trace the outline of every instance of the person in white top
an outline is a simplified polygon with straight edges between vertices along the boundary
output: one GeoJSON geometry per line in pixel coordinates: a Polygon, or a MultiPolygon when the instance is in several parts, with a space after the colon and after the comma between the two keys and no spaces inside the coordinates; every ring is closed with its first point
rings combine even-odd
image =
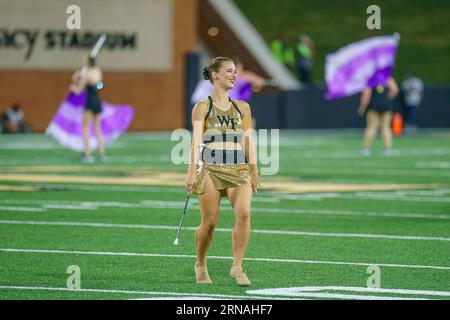
{"type": "Polygon", "coordinates": [[[420,78],[412,76],[411,74],[407,74],[401,85],[403,96],[403,101],[405,109],[405,115],[407,120],[407,124],[409,125],[411,130],[415,130],[417,127],[415,114],[418,106],[421,104],[423,96],[424,88],[423,82],[420,78]]]}

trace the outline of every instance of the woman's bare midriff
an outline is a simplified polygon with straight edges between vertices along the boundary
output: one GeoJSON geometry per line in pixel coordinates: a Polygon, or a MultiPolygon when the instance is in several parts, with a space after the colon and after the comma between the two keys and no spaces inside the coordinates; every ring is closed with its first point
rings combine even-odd
{"type": "Polygon", "coordinates": [[[241,144],[233,142],[213,142],[205,144],[207,145],[205,146],[210,149],[221,150],[242,150],[242,148],[241,144]]]}

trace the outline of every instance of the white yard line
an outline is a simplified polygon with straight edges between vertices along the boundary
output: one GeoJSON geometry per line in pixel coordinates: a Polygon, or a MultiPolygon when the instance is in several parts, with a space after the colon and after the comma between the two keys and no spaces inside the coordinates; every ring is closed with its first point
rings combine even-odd
{"type": "Polygon", "coordinates": [[[423,190],[400,190],[395,192],[394,194],[396,194],[404,196],[416,195],[423,196],[443,196],[450,195],[450,189],[447,189],[443,188],[443,189],[423,190]]]}
{"type": "Polygon", "coordinates": [[[1,285],[0,289],[15,290],[22,290],[45,291],[58,291],[74,293],[100,293],[121,294],[142,295],[163,296],[186,297],[210,298],[223,299],[260,299],[281,300],[290,299],[288,298],[279,298],[268,296],[263,296],[259,295],[255,296],[247,295],[234,295],[216,294],[194,293],[169,292],[147,291],[122,290],[102,289],[74,289],[51,287],[20,286],[7,286],[1,285]]]}
{"type": "MultiPolygon", "coordinates": [[[[355,293],[367,293],[396,294],[405,296],[410,295],[430,297],[428,296],[445,297],[450,297],[450,292],[443,291],[421,290],[399,289],[386,289],[378,288],[356,287],[334,286],[311,286],[309,287],[299,287],[277,288],[254,290],[247,290],[248,294],[280,296],[295,297],[312,297],[335,298],[343,298],[344,296],[349,299],[365,299],[362,297],[372,297],[374,296],[355,295],[355,293]],[[331,293],[329,291],[339,291],[350,292],[353,294],[331,293]]],[[[375,299],[382,299],[384,296],[375,296],[375,299]]],[[[409,298],[400,298],[404,300],[409,298]]]]}
{"type": "MultiPolygon", "coordinates": [[[[15,207],[18,208],[24,208],[24,210],[16,209],[9,209],[16,211],[44,211],[48,208],[57,207],[67,209],[94,210],[100,207],[135,208],[143,208],[183,209],[184,201],[145,200],[137,203],[114,201],[107,202],[73,201],[37,200],[0,200],[0,204],[37,205],[42,207],[35,210],[31,207],[15,207]]],[[[259,212],[281,214],[315,215],[340,216],[353,216],[380,217],[432,219],[450,220],[450,214],[407,213],[387,212],[372,212],[333,210],[296,209],[276,208],[269,208],[253,207],[251,212],[259,212]]],[[[198,202],[196,199],[192,199],[188,208],[197,210],[199,209],[198,202]]],[[[231,205],[221,205],[221,210],[232,211],[231,205]]],[[[290,197],[287,194],[285,200],[300,200],[295,196],[290,197]]],[[[9,208],[15,208],[10,205],[9,208]]]]}
{"type": "MultiPolygon", "coordinates": [[[[93,255],[114,256],[150,257],[169,258],[196,259],[196,255],[161,254],[149,253],[112,252],[84,251],[60,250],[34,249],[0,248],[0,252],[13,253],[32,253],[55,254],[93,255]]],[[[332,261],[305,260],[291,259],[263,258],[258,258],[246,257],[245,260],[249,261],[283,263],[315,264],[343,265],[360,266],[371,266],[376,265],[380,267],[404,268],[421,269],[450,270],[450,266],[413,265],[397,264],[375,263],[346,262],[332,261]]],[[[208,259],[227,260],[232,260],[232,257],[222,256],[208,256],[208,259]]]]}
{"type": "MultiPolygon", "coordinates": [[[[420,298],[407,298],[392,296],[372,296],[368,295],[320,293],[303,292],[299,291],[294,293],[265,290],[249,290],[248,293],[254,293],[257,295],[237,295],[215,294],[193,293],[169,292],[147,291],[125,290],[101,289],[74,289],[51,287],[21,286],[0,286],[0,289],[9,290],[13,290],[48,291],[54,291],[76,293],[97,293],[120,294],[140,295],[161,296],[178,297],[184,300],[192,300],[190,299],[200,300],[209,298],[216,299],[256,299],[279,300],[298,300],[305,298],[349,299],[366,300],[424,300],[420,298]],[[267,295],[260,295],[259,293],[267,292],[267,295]],[[272,291],[274,292],[271,297],[272,291]]],[[[163,298],[167,300],[172,298],[163,298]]],[[[159,299],[157,297],[153,299],[159,299]]]]}
{"type": "Polygon", "coordinates": [[[256,212],[275,213],[295,214],[306,215],[320,215],[343,216],[354,216],[377,217],[390,217],[395,218],[432,219],[441,219],[446,220],[450,219],[450,214],[448,215],[420,213],[408,213],[386,212],[376,212],[370,211],[366,212],[358,211],[329,210],[321,209],[323,210],[305,209],[295,209],[273,208],[252,208],[252,211],[256,212]]]}
{"type": "Polygon", "coordinates": [[[0,211],[13,211],[24,212],[22,211],[31,212],[42,212],[46,210],[42,208],[31,207],[10,206],[0,206],[0,211]]]}
{"type": "MultiPolygon", "coordinates": [[[[448,195],[450,192],[446,187],[442,189],[426,190],[405,190],[393,191],[389,193],[378,191],[365,196],[363,192],[346,193],[330,192],[314,192],[299,194],[279,193],[262,189],[260,194],[252,198],[252,202],[271,202],[276,203],[282,200],[312,200],[316,201],[329,198],[350,199],[372,199],[373,194],[377,200],[383,200],[390,201],[394,200],[403,201],[413,201],[448,202],[450,198],[448,195]]],[[[168,187],[160,187],[150,186],[146,187],[134,186],[111,186],[101,185],[103,186],[76,184],[67,185],[61,184],[31,184],[30,186],[61,190],[103,191],[114,192],[158,192],[179,194],[182,198],[185,194],[184,188],[168,187]]],[[[361,183],[357,181],[340,181],[343,183],[361,183]]],[[[374,180],[372,183],[381,183],[374,180]]]]}
{"type": "Polygon", "coordinates": [[[398,191],[390,193],[382,192],[378,191],[369,193],[370,192],[365,192],[357,191],[359,192],[349,193],[346,192],[342,193],[334,192],[316,193],[294,194],[279,194],[272,196],[276,199],[283,200],[304,201],[305,200],[313,200],[317,201],[327,199],[333,199],[370,200],[374,199],[378,200],[391,201],[403,201],[426,202],[441,202],[443,203],[450,202],[450,197],[446,196],[437,197],[436,195],[428,196],[417,197],[412,194],[399,194],[398,191]]]}
{"type": "Polygon", "coordinates": [[[403,196],[391,195],[384,193],[379,194],[375,193],[359,192],[352,195],[343,195],[339,198],[348,199],[368,199],[385,200],[404,201],[425,202],[446,203],[450,202],[450,197],[421,197],[403,196]]]}
{"type": "MultiPolygon", "coordinates": [[[[400,240],[411,240],[434,241],[450,241],[449,237],[410,236],[398,235],[370,234],[348,233],[332,233],[316,232],[296,231],[268,230],[254,229],[250,232],[257,234],[262,234],[304,236],[329,237],[361,238],[381,239],[400,240]]],[[[85,227],[108,228],[142,229],[171,230],[178,230],[177,226],[152,225],[138,224],[120,224],[104,223],[82,222],[56,221],[37,221],[15,220],[0,220],[0,224],[28,225],[49,226],[64,226],[85,227]]],[[[216,232],[232,232],[232,229],[226,228],[216,228],[216,232]]],[[[183,230],[195,231],[198,227],[190,227],[184,226],[183,230]]]]}
{"type": "Polygon", "coordinates": [[[97,210],[98,208],[94,206],[78,205],[73,205],[55,204],[47,204],[43,206],[43,209],[56,209],[75,210],[97,210]]]}
{"type": "Polygon", "coordinates": [[[426,295],[435,296],[450,297],[450,292],[446,291],[422,290],[400,289],[378,288],[359,287],[335,286],[313,286],[309,287],[298,287],[299,291],[303,292],[308,291],[308,292],[327,291],[341,291],[358,292],[381,293],[390,293],[406,295],[426,295]]]}
{"type": "Polygon", "coordinates": [[[185,192],[183,187],[175,188],[176,187],[171,187],[137,186],[119,186],[97,185],[75,184],[29,184],[32,186],[47,188],[52,189],[72,190],[93,191],[103,191],[126,192],[154,192],[173,193],[182,194],[185,192]]]}

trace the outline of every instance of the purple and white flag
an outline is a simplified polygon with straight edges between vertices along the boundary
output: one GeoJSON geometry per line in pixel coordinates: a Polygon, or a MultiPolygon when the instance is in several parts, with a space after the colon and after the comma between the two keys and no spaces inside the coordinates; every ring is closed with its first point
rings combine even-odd
{"type": "Polygon", "coordinates": [[[390,75],[394,65],[399,39],[399,35],[395,34],[391,36],[378,36],[352,43],[338,50],[337,52],[327,55],[325,69],[325,78],[328,89],[324,97],[329,100],[349,96],[362,91],[365,87],[369,86],[373,88],[380,84],[384,84],[390,75]]]}
{"type": "MultiPolygon", "coordinates": [[[[58,142],[72,150],[77,151],[84,151],[82,127],[83,116],[86,97],[86,90],[78,95],[72,92],[69,95],[62,103],[47,129],[46,134],[53,136],[58,142]]],[[[134,109],[130,106],[126,105],[120,106],[115,106],[102,101],[101,126],[102,133],[104,138],[105,144],[109,144],[116,140],[121,134],[127,130],[134,116],[134,109]]],[[[90,141],[92,150],[94,150],[99,146],[94,131],[93,124],[91,124],[90,130],[90,141]]]]}

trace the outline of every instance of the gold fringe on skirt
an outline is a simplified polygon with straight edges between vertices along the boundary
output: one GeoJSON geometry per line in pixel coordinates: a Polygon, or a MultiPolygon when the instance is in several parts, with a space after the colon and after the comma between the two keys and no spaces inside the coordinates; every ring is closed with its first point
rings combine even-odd
{"type": "Polygon", "coordinates": [[[194,192],[198,194],[204,194],[205,174],[209,175],[216,189],[221,192],[221,196],[226,196],[226,189],[246,185],[251,186],[249,165],[247,163],[239,164],[209,164],[204,162],[196,168],[196,182],[194,192]]]}

